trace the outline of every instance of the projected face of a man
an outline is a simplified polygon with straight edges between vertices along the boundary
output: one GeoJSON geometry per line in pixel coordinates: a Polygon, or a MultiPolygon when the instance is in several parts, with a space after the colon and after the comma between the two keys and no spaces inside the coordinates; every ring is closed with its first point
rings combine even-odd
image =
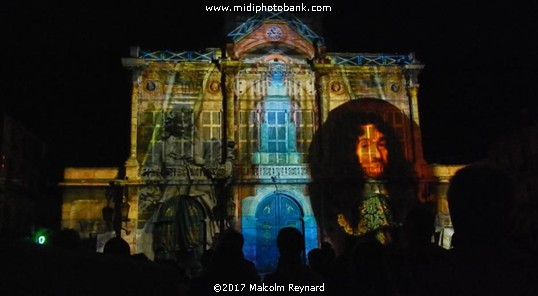
{"type": "Polygon", "coordinates": [[[373,124],[361,125],[364,132],[361,136],[358,137],[356,149],[355,153],[366,176],[372,178],[377,178],[381,176],[384,168],[388,161],[387,157],[388,153],[384,136],[373,124]]]}

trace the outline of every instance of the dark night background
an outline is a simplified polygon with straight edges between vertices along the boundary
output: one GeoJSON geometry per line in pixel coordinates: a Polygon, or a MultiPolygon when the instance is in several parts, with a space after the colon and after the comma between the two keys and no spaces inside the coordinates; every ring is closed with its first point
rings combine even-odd
{"type": "MultiPolygon", "coordinates": [[[[21,1],[3,1],[0,11],[1,45],[1,108],[49,143],[59,166],[105,166],[122,165],[127,158],[129,146],[130,73],[121,66],[121,58],[129,56],[129,46],[140,45],[143,49],[202,50],[208,47],[224,47],[227,40],[224,22],[225,14],[205,12],[204,5],[231,5],[231,0],[204,0],[189,4],[173,4],[156,1],[133,2],[129,1],[103,5],[90,1],[74,1],[63,3],[48,1],[25,3],[21,1]]],[[[359,1],[345,5],[338,2],[303,0],[305,4],[332,5],[332,12],[319,13],[324,30],[316,33],[324,36],[328,52],[360,52],[415,53],[417,59],[426,65],[420,78],[419,104],[425,156],[430,163],[466,163],[480,158],[487,146],[499,136],[517,127],[521,120],[521,109],[529,107],[531,116],[538,100],[537,25],[538,5],[536,1],[528,1],[518,6],[513,2],[505,4],[480,4],[476,1],[457,1],[421,4],[402,1],[397,5],[376,1],[359,1]]],[[[289,0],[288,4],[301,3],[289,0]]],[[[277,3],[267,0],[265,4],[277,3]]]]}

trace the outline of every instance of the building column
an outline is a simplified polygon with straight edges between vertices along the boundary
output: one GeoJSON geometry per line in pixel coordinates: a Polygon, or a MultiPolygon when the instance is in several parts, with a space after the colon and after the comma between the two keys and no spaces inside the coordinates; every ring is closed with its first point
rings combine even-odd
{"type": "Polygon", "coordinates": [[[330,111],[330,107],[329,86],[329,74],[334,70],[334,65],[330,64],[316,63],[314,64],[315,78],[315,86],[316,96],[319,113],[318,118],[320,119],[319,126],[321,126],[326,120],[330,111]]]}
{"type": "MultiPolygon", "coordinates": [[[[138,78],[133,77],[133,83],[131,99],[131,116],[130,139],[130,154],[128,159],[125,164],[126,176],[129,180],[137,180],[140,178],[139,173],[139,164],[137,158],[137,138],[138,116],[138,93],[139,87],[138,78]]],[[[134,71],[132,76],[139,76],[135,72],[139,71],[134,71]]]]}
{"type": "Polygon", "coordinates": [[[141,69],[145,68],[145,61],[138,58],[139,50],[138,46],[131,48],[131,57],[122,59],[122,65],[132,71],[132,84],[131,107],[131,117],[130,140],[130,152],[128,160],[125,163],[125,176],[128,180],[135,181],[140,180],[139,169],[139,164],[137,158],[137,139],[138,117],[138,99],[141,69]]]}
{"type": "MultiPolygon", "coordinates": [[[[315,102],[317,111],[316,118],[316,130],[315,132],[316,134],[327,119],[329,115],[330,109],[330,100],[329,89],[330,73],[333,71],[334,67],[332,64],[314,63],[313,67],[315,72],[315,94],[316,102],[315,102]]],[[[318,136],[320,139],[320,143],[321,147],[319,147],[321,152],[319,157],[321,157],[316,161],[321,161],[327,155],[328,151],[328,141],[321,140],[328,135],[325,135],[319,132],[318,136]]]]}
{"type": "Polygon", "coordinates": [[[404,73],[406,81],[406,88],[408,99],[409,111],[412,124],[409,128],[411,139],[411,150],[412,152],[411,159],[414,164],[417,165],[417,161],[423,161],[421,146],[422,146],[421,136],[420,138],[418,103],[418,91],[419,85],[418,80],[418,76],[424,65],[404,65],[404,73]]]}
{"type": "Polygon", "coordinates": [[[404,71],[406,80],[406,84],[407,93],[409,98],[409,102],[410,114],[413,121],[420,127],[419,121],[418,102],[418,88],[419,90],[418,76],[423,68],[423,65],[404,65],[404,71]]]}
{"type": "Polygon", "coordinates": [[[225,128],[224,133],[225,133],[223,138],[227,141],[234,140],[235,142],[235,127],[234,123],[235,115],[235,89],[236,75],[239,69],[240,62],[238,61],[227,60],[222,62],[221,66],[222,76],[221,82],[222,84],[223,99],[224,113],[225,111],[224,122],[225,128]]]}
{"type": "Polygon", "coordinates": [[[322,119],[321,123],[323,123],[327,120],[329,112],[330,112],[330,104],[329,106],[330,99],[328,89],[329,79],[328,75],[324,75],[320,77],[318,82],[319,86],[318,88],[320,101],[320,107],[321,119],[322,119]]]}
{"type": "Polygon", "coordinates": [[[410,102],[410,108],[412,111],[412,119],[419,127],[420,125],[419,119],[418,104],[418,87],[419,89],[418,83],[417,85],[409,86],[408,89],[409,96],[410,102]]]}

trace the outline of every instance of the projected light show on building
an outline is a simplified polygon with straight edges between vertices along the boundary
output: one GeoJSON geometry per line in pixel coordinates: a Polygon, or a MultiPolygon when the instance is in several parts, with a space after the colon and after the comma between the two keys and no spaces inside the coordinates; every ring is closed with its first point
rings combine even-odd
{"type": "Polygon", "coordinates": [[[218,241],[219,234],[229,227],[238,230],[244,237],[243,254],[264,274],[277,266],[278,250],[275,242],[278,232],[285,227],[297,228],[304,236],[305,253],[329,241],[338,253],[343,247],[343,235],[359,236],[374,232],[377,239],[384,244],[391,242],[390,229],[399,226],[409,205],[434,201],[441,228],[450,224],[446,202],[446,185],[455,168],[427,164],[423,158],[418,106],[418,78],[423,66],[413,53],[337,53],[326,47],[325,40],[294,15],[283,13],[259,13],[234,28],[228,35],[230,41],[223,51],[218,43],[204,51],[149,50],[133,46],[130,56],[122,58],[123,66],[132,73],[130,142],[130,155],[123,168],[68,168],[65,172],[62,226],[75,229],[83,235],[96,237],[99,247],[118,230],[130,246],[132,253],[144,253],[149,259],[173,259],[185,264],[193,275],[200,271],[202,254],[218,241]],[[121,225],[112,222],[110,207],[126,208],[121,225]],[[122,190],[110,194],[110,184],[122,190]]]}

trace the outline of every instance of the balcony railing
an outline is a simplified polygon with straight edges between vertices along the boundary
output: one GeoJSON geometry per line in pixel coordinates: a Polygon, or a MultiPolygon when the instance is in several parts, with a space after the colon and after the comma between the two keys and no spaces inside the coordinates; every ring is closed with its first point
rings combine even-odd
{"type": "Polygon", "coordinates": [[[383,54],[341,53],[330,53],[329,55],[334,59],[334,63],[338,65],[365,66],[378,66],[401,65],[405,65],[416,64],[415,56],[412,54],[403,55],[399,54],[383,54]]]}
{"type": "MultiPolygon", "coordinates": [[[[237,181],[268,182],[304,182],[310,180],[309,169],[307,164],[297,164],[295,165],[240,165],[234,167],[233,178],[237,181]]],[[[144,168],[141,173],[146,181],[151,182],[169,182],[174,180],[181,181],[186,181],[190,178],[193,181],[210,181],[201,167],[191,166],[188,171],[185,166],[179,166],[177,167],[162,169],[156,167],[152,168],[144,168]]],[[[212,174],[216,176],[221,176],[225,174],[225,167],[221,165],[205,169],[210,169],[212,174]]]]}
{"type": "Polygon", "coordinates": [[[289,180],[300,180],[304,181],[310,179],[308,165],[304,164],[298,164],[296,165],[249,165],[237,166],[235,167],[234,176],[236,180],[248,180],[253,181],[257,180],[262,181],[271,181],[276,180],[280,181],[289,180]]]}
{"type": "Polygon", "coordinates": [[[180,62],[204,62],[211,63],[216,57],[218,53],[214,50],[208,50],[207,52],[193,51],[186,51],[176,52],[170,51],[164,50],[166,51],[140,51],[139,58],[148,60],[157,61],[180,62]]]}

